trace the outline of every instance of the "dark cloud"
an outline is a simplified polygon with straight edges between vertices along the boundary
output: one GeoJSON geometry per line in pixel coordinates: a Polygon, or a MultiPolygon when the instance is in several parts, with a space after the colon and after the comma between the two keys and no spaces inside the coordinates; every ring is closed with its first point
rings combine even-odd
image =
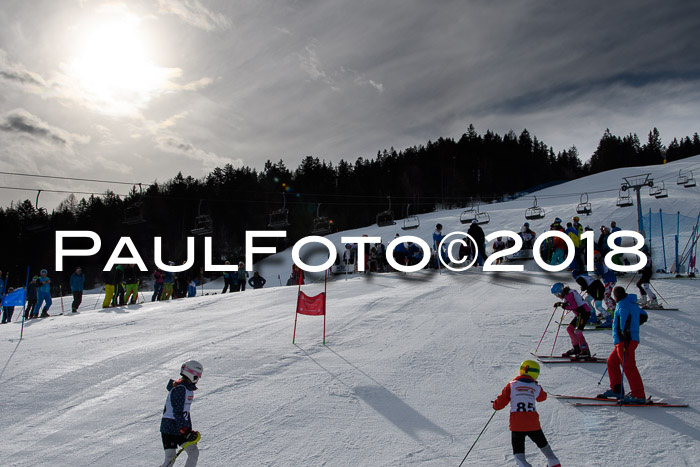
{"type": "Polygon", "coordinates": [[[15,109],[0,117],[0,132],[22,134],[30,137],[36,140],[56,145],[71,146],[76,142],[86,143],[90,138],[72,134],[62,129],[50,125],[23,109],[15,109]]]}

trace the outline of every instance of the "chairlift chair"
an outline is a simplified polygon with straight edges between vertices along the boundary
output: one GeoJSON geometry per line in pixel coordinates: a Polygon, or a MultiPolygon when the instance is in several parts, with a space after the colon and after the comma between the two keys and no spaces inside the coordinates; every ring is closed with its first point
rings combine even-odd
{"type": "Polygon", "coordinates": [[[682,175],[682,170],[679,170],[679,174],[677,180],[677,185],[685,185],[688,181],[688,176],[683,174],[682,175]]]}
{"type": "Polygon", "coordinates": [[[651,194],[651,190],[657,189],[657,191],[655,195],[654,194],[655,198],[660,199],[669,197],[668,196],[668,192],[666,188],[665,190],[665,184],[662,180],[660,187],[659,185],[657,185],[649,191],[651,194]]]}
{"type": "Polygon", "coordinates": [[[397,223],[394,220],[393,211],[391,211],[391,201],[390,196],[386,196],[389,202],[389,207],[388,209],[377,214],[376,219],[376,223],[378,227],[382,227],[394,225],[397,223]]]}
{"type": "Polygon", "coordinates": [[[591,204],[588,200],[588,193],[582,193],[580,197],[580,203],[577,205],[576,210],[577,214],[582,214],[589,215],[592,213],[592,209],[591,204]]]}
{"type": "Polygon", "coordinates": [[[649,196],[657,197],[659,193],[660,193],[662,189],[662,185],[655,185],[649,188],[649,196]]]}
{"type": "Polygon", "coordinates": [[[289,226],[288,217],[288,209],[286,209],[286,194],[282,191],[283,201],[283,206],[281,209],[273,211],[269,216],[268,228],[275,229],[283,228],[289,226]]]}
{"type": "Polygon", "coordinates": [[[538,206],[536,196],[535,198],[534,205],[531,207],[526,209],[525,218],[528,220],[535,220],[544,218],[546,213],[544,209],[538,206]]]}
{"type": "Polygon", "coordinates": [[[616,203],[618,207],[628,207],[633,206],[633,202],[631,196],[627,191],[627,186],[622,186],[624,187],[619,190],[619,194],[618,198],[617,203],[616,203]]]}
{"type": "Polygon", "coordinates": [[[475,219],[477,224],[482,225],[488,224],[490,221],[490,216],[488,213],[479,211],[479,205],[478,203],[475,209],[472,202],[472,208],[464,211],[462,213],[460,216],[460,222],[463,224],[472,223],[475,219]]]}
{"type": "Polygon", "coordinates": [[[324,216],[320,216],[320,202],[317,207],[317,213],[315,218],[313,222],[313,227],[311,231],[311,235],[323,236],[331,233],[331,222],[328,218],[324,216]]]}
{"type": "Polygon", "coordinates": [[[410,204],[408,204],[407,209],[407,215],[405,219],[403,225],[402,230],[409,230],[416,229],[420,226],[420,222],[418,217],[414,215],[413,216],[409,215],[410,211],[410,204]]]}
{"type": "Polygon", "coordinates": [[[140,198],[136,201],[132,202],[130,205],[126,207],[124,214],[123,224],[130,225],[134,225],[141,224],[146,222],[144,215],[144,205],[142,200],[140,199],[142,195],[142,187],[139,183],[139,188],[140,198]]]}
{"type": "Polygon", "coordinates": [[[685,183],[684,182],[684,187],[687,188],[694,187],[696,186],[696,182],[693,176],[693,174],[691,170],[689,178],[688,176],[685,183]]]}
{"type": "Polygon", "coordinates": [[[195,218],[195,224],[194,228],[190,230],[192,234],[197,235],[205,235],[209,234],[213,232],[213,222],[211,216],[207,214],[202,214],[202,200],[200,200],[198,208],[198,214],[195,218]]]}

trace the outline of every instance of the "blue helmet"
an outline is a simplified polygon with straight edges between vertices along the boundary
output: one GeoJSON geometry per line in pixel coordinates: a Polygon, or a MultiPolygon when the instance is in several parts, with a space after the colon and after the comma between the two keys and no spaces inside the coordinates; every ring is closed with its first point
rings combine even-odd
{"type": "Polygon", "coordinates": [[[551,288],[551,293],[558,296],[562,291],[564,288],[564,284],[560,282],[556,282],[551,288]]]}

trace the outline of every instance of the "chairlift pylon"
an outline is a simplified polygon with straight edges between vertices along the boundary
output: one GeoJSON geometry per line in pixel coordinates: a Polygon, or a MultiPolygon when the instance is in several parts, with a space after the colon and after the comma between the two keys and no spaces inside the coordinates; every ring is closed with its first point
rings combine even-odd
{"type": "Polygon", "coordinates": [[[408,204],[406,212],[407,214],[402,227],[401,226],[402,230],[408,230],[417,229],[420,225],[420,221],[417,215],[410,216],[410,204],[408,204]]]}
{"type": "Polygon", "coordinates": [[[213,221],[210,215],[206,214],[202,214],[202,204],[203,200],[200,200],[199,203],[197,216],[195,218],[195,224],[194,228],[189,231],[195,235],[205,235],[209,234],[213,232],[213,221]]]}
{"type": "Polygon", "coordinates": [[[479,211],[479,202],[475,208],[472,200],[472,208],[467,210],[463,211],[460,216],[460,222],[463,224],[472,223],[475,219],[477,224],[482,225],[488,224],[490,221],[490,215],[485,212],[483,213],[479,211]]]}
{"type": "Polygon", "coordinates": [[[139,199],[133,202],[125,208],[123,224],[130,225],[134,225],[141,224],[146,222],[144,215],[144,207],[142,199],[142,185],[138,183],[139,189],[139,199]]]}
{"type": "Polygon", "coordinates": [[[313,226],[311,232],[312,235],[323,236],[331,233],[331,222],[328,218],[324,216],[320,216],[320,209],[321,203],[319,203],[317,207],[317,211],[316,216],[313,222],[313,226]]]}
{"type": "Polygon", "coordinates": [[[377,214],[376,219],[376,223],[378,227],[382,227],[394,225],[397,223],[394,220],[393,211],[391,211],[391,201],[390,196],[387,196],[387,200],[389,201],[389,207],[388,209],[377,214]]]}
{"type": "Polygon", "coordinates": [[[534,205],[531,207],[526,209],[525,218],[528,220],[535,220],[544,218],[547,212],[542,208],[538,206],[536,197],[534,197],[534,205]]]}
{"type": "Polygon", "coordinates": [[[283,201],[283,206],[281,209],[273,211],[269,216],[268,228],[275,229],[282,228],[286,227],[290,225],[288,221],[288,209],[286,209],[286,193],[282,191],[283,201]]]}
{"type": "Polygon", "coordinates": [[[588,194],[583,192],[580,196],[580,203],[577,205],[576,210],[577,214],[582,214],[589,215],[592,213],[592,209],[591,204],[588,200],[588,194]]]}

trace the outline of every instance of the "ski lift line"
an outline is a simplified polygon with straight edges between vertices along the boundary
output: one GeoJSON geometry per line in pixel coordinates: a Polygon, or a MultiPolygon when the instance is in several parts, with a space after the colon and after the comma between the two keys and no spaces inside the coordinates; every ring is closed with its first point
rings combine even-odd
{"type": "MultiPolygon", "coordinates": [[[[71,194],[75,194],[96,195],[103,196],[105,193],[79,191],[71,190],[40,189],[36,188],[15,187],[5,186],[0,186],[0,189],[16,190],[25,191],[35,191],[39,190],[43,192],[60,193],[71,194]]],[[[123,194],[119,194],[115,193],[116,196],[121,196],[125,197],[129,195],[123,194]]]]}
{"type": "Polygon", "coordinates": [[[63,180],[76,181],[92,182],[101,183],[120,184],[127,185],[149,185],[148,183],[136,182],[128,182],[108,180],[92,179],[71,177],[53,176],[38,174],[31,174],[11,172],[0,171],[0,175],[22,176],[27,177],[43,178],[63,180]]]}

